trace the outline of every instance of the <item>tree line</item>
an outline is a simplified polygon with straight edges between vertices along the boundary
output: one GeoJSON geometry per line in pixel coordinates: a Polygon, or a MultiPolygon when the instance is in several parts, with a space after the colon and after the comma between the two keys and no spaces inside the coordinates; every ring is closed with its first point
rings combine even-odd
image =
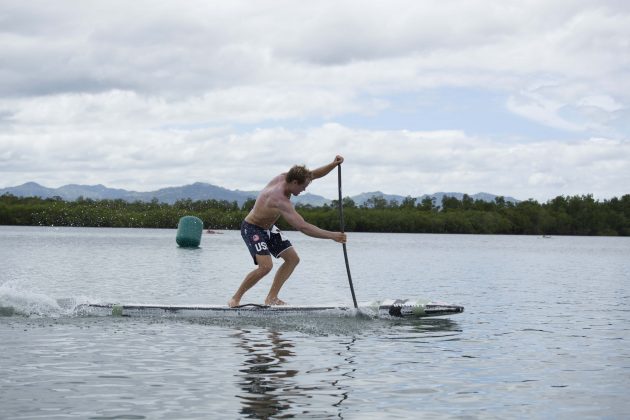
{"type": "MultiPolygon", "coordinates": [[[[544,203],[530,200],[512,203],[499,196],[493,201],[474,200],[466,194],[463,198],[445,197],[439,205],[429,197],[419,200],[409,197],[399,202],[376,196],[359,206],[349,197],[342,198],[346,231],[363,232],[495,234],[630,236],[630,194],[601,201],[595,199],[590,195],[559,196],[544,203]]],[[[169,204],[154,200],[150,202],[115,200],[96,200],[81,198],[74,201],[65,201],[58,197],[45,199],[34,197],[20,197],[7,194],[0,196],[0,225],[159,228],[176,228],[180,218],[186,215],[199,216],[207,229],[240,229],[240,224],[255,201],[250,199],[240,206],[234,201],[207,200],[195,201],[188,199],[169,204]]],[[[327,230],[339,230],[338,200],[331,204],[317,207],[296,204],[297,211],[308,221],[327,230]]],[[[292,229],[281,219],[278,227],[287,230],[292,229]]]]}

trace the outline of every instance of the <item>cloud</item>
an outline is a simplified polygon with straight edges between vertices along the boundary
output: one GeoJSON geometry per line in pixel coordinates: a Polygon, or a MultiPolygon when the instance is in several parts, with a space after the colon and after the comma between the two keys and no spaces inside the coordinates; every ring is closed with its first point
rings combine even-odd
{"type": "Polygon", "coordinates": [[[551,81],[511,95],[507,101],[507,108],[514,113],[536,122],[562,130],[577,132],[589,132],[609,135],[615,137],[622,137],[626,134],[616,127],[617,122],[622,121],[624,117],[630,117],[630,113],[627,106],[623,105],[614,95],[603,94],[586,84],[574,84],[551,81]]]}
{"type": "Polygon", "coordinates": [[[629,14],[618,6],[604,3],[592,8],[584,2],[530,2],[526,5],[491,3],[485,1],[425,2],[396,1],[366,5],[356,1],[297,3],[284,1],[232,2],[228,5],[215,2],[192,1],[184,8],[176,2],[82,2],[58,1],[53,8],[45,2],[14,5],[6,14],[1,51],[6,60],[2,89],[5,94],[68,93],[76,90],[93,92],[115,89],[178,95],[242,85],[265,83],[337,85],[358,89],[367,84],[405,86],[421,85],[424,77],[443,73],[468,84],[470,72],[494,75],[504,83],[511,79],[500,73],[510,72],[514,83],[535,73],[597,77],[605,73],[620,72],[627,67],[626,51],[630,22],[629,14]]]}
{"type": "Polygon", "coordinates": [[[0,112],[5,112],[5,119],[19,125],[31,124],[70,125],[74,127],[104,124],[123,124],[128,127],[180,125],[184,127],[203,124],[212,125],[231,123],[249,124],[314,116],[330,117],[346,113],[362,112],[367,113],[382,106],[377,102],[360,103],[351,93],[335,92],[313,88],[285,89],[262,86],[240,86],[231,88],[211,91],[198,96],[190,96],[179,99],[170,99],[160,96],[141,95],[132,91],[113,90],[99,93],[84,93],[51,95],[42,97],[6,100],[0,100],[0,112]]]}
{"type": "Polygon", "coordinates": [[[541,93],[539,89],[528,91],[524,91],[517,95],[510,96],[507,102],[508,109],[517,114],[542,124],[563,130],[572,131],[584,131],[587,127],[577,122],[572,122],[562,117],[559,113],[569,105],[562,101],[557,100],[551,96],[541,93]]]}
{"type": "MultiPolygon", "coordinates": [[[[203,180],[232,188],[258,189],[270,175],[300,161],[312,166],[328,161],[339,151],[347,156],[348,189],[357,193],[371,189],[413,195],[440,190],[485,191],[521,197],[545,198],[565,193],[621,194],[627,184],[630,105],[630,6],[620,1],[489,2],[480,0],[419,2],[399,0],[389,2],[329,1],[302,3],[287,1],[189,1],[184,8],[178,1],[61,1],[0,2],[0,58],[0,168],[5,186],[32,180],[55,185],[74,182],[98,183],[143,190],[203,180]],[[482,92],[475,107],[489,97],[500,109],[475,125],[460,104],[469,91],[482,92]],[[431,107],[431,128],[408,122],[431,107]],[[447,90],[450,96],[434,107],[423,99],[447,90]],[[372,130],[350,121],[374,121],[372,130]],[[509,113],[512,126],[497,121],[509,113]],[[405,118],[391,117],[404,108],[405,118]],[[535,139],[528,133],[542,131],[535,139]],[[399,98],[414,98],[402,104],[399,98]]],[[[334,197],[334,185],[315,190],[334,197]]]]}
{"type": "MultiPolygon", "coordinates": [[[[304,163],[311,167],[327,164],[338,152],[345,155],[344,173],[346,194],[378,190],[413,196],[439,191],[461,191],[473,193],[483,190],[505,195],[518,191],[519,198],[545,199],[562,193],[571,194],[595,192],[604,196],[622,194],[629,180],[630,142],[605,139],[570,141],[508,143],[470,136],[460,131],[382,131],[354,129],[337,124],[330,123],[306,129],[256,129],[238,134],[225,130],[202,129],[193,131],[138,130],[131,133],[113,126],[97,135],[85,137],[82,131],[35,132],[21,138],[20,147],[11,147],[15,154],[0,162],[6,180],[27,174],[28,179],[56,187],[70,179],[88,183],[103,183],[110,186],[146,190],[201,181],[208,182],[234,189],[255,190],[262,188],[269,178],[297,163],[304,163]]],[[[312,184],[311,192],[334,198],[337,184],[329,179],[312,184]]],[[[6,138],[0,136],[0,144],[6,145],[6,138]]]]}

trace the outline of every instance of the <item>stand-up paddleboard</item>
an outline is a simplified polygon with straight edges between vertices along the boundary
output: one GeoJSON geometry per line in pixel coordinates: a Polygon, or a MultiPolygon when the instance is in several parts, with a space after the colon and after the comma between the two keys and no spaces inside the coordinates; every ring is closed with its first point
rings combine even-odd
{"type": "Polygon", "coordinates": [[[234,316],[239,317],[310,316],[325,317],[366,315],[381,318],[421,318],[456,314],[465,311],[463,306],[427,300],[398,299],[378,301],[361,305],[357,309],[347,306],[293,306],[289,305],[271,306],[252,304],[245,304],[234,308],[218,305],[169,305],[147,304],[99,304],[95,303],[78,305],[74,311],[79,315],[146,317],[152,316],[165,317],[211,317],[234,316]]]}

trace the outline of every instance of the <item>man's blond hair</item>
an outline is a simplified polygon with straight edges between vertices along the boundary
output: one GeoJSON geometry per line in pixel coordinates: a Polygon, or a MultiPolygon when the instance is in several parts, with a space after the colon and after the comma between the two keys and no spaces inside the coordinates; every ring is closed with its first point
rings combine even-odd
{"type": "Polygon", "coordinates": [[[294,165],[289,171],[286,175],[285,179],[287,183],[289,183],[295,180],[301,185],[305,183],[310,182],[313,178],[312,172],[303,165],[294,165]]]}

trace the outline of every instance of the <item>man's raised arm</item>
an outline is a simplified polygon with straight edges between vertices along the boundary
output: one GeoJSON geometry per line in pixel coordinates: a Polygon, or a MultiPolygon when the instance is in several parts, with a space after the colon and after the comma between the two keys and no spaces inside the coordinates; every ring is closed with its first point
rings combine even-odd
{"type": "Polygon", "coordinates": [[[341,164],[344,160],[342,156],[338,155],[337,155],[333,161],[333,162],[311,171],[312,175],[313,175],[313,179],[317,179],[322,177],[326,175],[332,171],[335,167],[341,164]]]}

